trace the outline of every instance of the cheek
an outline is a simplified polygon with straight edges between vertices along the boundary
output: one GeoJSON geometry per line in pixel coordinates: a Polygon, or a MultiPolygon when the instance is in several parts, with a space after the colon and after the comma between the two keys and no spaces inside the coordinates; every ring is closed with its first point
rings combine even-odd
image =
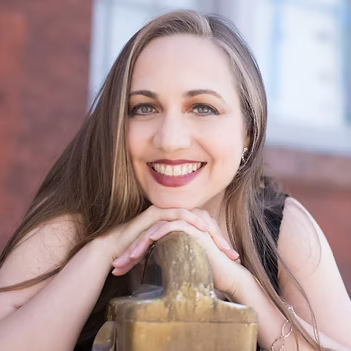
{"type": "Polygon", "coordinates": [[[240,162],[241,156],[244,146],[244,133],[242,133],[240,128],[236,124],[235,128],[222,129],[220,133],[216,133],[216,136],[212,135],[211,142],[210,150],[213,150],[214,157],[223,161],[224,162],[236,163],[240,162]],[[227,132],[232,131],[234,132],[227,132]]]}
{"type": "Polygon", "coordinates": [[[212,141],[208,146],[208,150],[214,162],[216,175],[220,179],[227,181],[231,181],[237,172],[240,166],[242,152],[244,147],[244,139],[243,134],[236,129],[238,132],[228,133],[230,129],[224,130],[223,128],[221,135],[217,135],[215,139],[212,136],[212,141]]]}
{"type": "Polygon", "coordinates": [[[138,127],[133,123],[129,123],[127,129],[127,146],[130,153],[133,161],[135,161],[136,158],[140,157],[141,150],[143,149],[143,143],[144,143],[142,134],[138,127]]]}

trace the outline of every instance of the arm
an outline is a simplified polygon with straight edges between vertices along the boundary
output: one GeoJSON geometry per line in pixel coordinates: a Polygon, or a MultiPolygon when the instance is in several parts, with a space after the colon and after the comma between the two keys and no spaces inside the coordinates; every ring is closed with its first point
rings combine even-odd
{"type": "MultiPolygon", "coordinates": [[[[123,258],[122,254],[131,249],[141,240],[144,254],[152,242],[145,233],[156,223],[160,221],[174,221],[180,218],[199,228],[206,229],[208,225],[189,211],[182,209],[160,209],[152,206],[132,220],[113,229],[84,246],[66,265],[55,277],[35,286],[22,290],[0,293],[0,349],[8,350],[65,351],[72,350],[83,326],[98,298],[106,278],[112,267],[112,262],[117,258],[123,258]],[[14,308],[15,304],[21,308],[14,308]]],[[[53,268],[60,263],[72,246],[75,239],[74,226],[70,225],[70,220],[56,220],[42,227],[39,231],[28,234],[26,240],[9,255],[0,271],[0,286],[5,286],[16,283],[32,278],[53,268]]],[[[140,257],[132,258],[124,268],[114,270],[114,275],[123,275],[142,259],[142,252],[140,257]]]]}
{"type": "MultiPolygon", "coordinates": [[[[72,350],[81,330],[99,295],[111,266],[109,261],[102,253],[102,248],[99,241],[96,240],[88,244],[75,255],[59,274],[49,280],[23,290],[0,293],[0,349],[9,350],[72,350]],[[13,306],[20,305],[20,309],[13,306]]],[[[5,261],[6,265],[2,266],[0,281],[2,286],[34,277],[51,267],[69,248],[69,240],[62,243],[62,239],[57,242],[58,231],[64,231],[67,237],[73,238],[72,226],[63,221],[59,229],[57,224],[49,224],[42,233],[37,233],[26,241],[5,261]],[[46,245],[38,245],[38,240],[46,245]],[[56,250],[50,254],[51,248],[56,250]],[[47,249],[44,254],[42,247],[47,249]],[[20,271],[14,275],[16,269],[20,271]]]]}
{"type": "MultiPolygon", "coordinates": [[[[309,214],[295,199],[287,198],[278,243],[278,251],[307,294],[316,318],[322,346],[341,351],[350,351],[351,347],[349,332],[351,324],[351,303],[341,278],[330,248],[321,230],[309,214]]],[[[235,300],[255,309],[258,314],[259,330],[259,344],[263,347],[269,349],[275,339],[281,335],[281,329],[285,320],[283,316],[266,295],[257,282],[246,270],[242,268],[240,288],[236,291],[235,300]]],[[[279,266],[279,284],[281,288],[282,296],[294,308],[299,320],[306,329],[313,336],[312,322],[307,304],[283,269],[279,266]]],[[[293,335],[285,340],[285,350],[296,350],[296,345],[293,335]]],[[[301,337],[299,341],[300,351],[313,350],[301,337]]]]}
{"type": "MultiPolygon", "coordinates": [[[[253,276],[244,272],[241,277],[243,285],[246,289],[243,291],[237,290],[235,296],[226,294],[229,299],[238,303],[252,307],[256,312],[258,316],[258,342],[261,347],[270,350],[271,347],[276,338],[280,336],[282,327],[286,319],[275,306],[253,276]]],[[[319,335],[322,346],[338,351],[350,351],[351,347],[347,344],[341,344],[320,332],[319,335]]],[[[294,336],[292,335],[285,340],[285,345],[284,350],[289,351],[293,351],[297,350],[294,336]]],[[[314,351],[303,338],[298,338],[300,351],[314,351]]],[[[311,325],[298,316],[296,316],[305,329],[313,336],[313,329],[311,325]]],[[[280,349],[276,347],[275,351],[280,349]]]]}

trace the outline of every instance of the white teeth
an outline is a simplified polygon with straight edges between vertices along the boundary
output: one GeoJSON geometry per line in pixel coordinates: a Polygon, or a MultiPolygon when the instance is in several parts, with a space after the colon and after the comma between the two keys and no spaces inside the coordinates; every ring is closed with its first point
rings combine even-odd
{"type": "Polygon", "coordinates": [[[177,176],[181,175],[182,171],[181,166],[178,165],[174,167],[173,170],[173,176],[177,176]]]}
{"type": "Polygon", "coordinates": [[[193,172],[197,170],[201,167],[201,162],[197,163],[195,163],[179,165],[173,166],[161,164],[152,164],[153,169],[157,172],[168,176],[179,176],[188,174],[193,172]]]}
{"type": "Polygon", "coordinates": [[[170,165],[167,165],[165,169],[165,175],[171,176],[173,175],[172,168],[170,165]]]}

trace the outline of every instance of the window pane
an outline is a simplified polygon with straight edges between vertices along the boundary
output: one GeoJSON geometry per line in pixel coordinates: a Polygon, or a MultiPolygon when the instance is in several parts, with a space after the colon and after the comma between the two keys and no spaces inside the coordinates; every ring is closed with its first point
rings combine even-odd
{"type": "Polygon", "coordinates": [[[280,42],[275,43],[278,63],[276,89],[274,96],[275,101],[273,113],[281,119],[293,124],[316,125],[320,127],[331,126],[342,126],[344,115],[342,95],[343,84],[341,74],[341,66],[340,47],[337,18],[330,13],[302,8],[287,4],[281,11],[280,20],[280,42]]]}
{"type": "MultiPolygon", "coordinates": [[[[90,102],[94,98],[114,61],[125,44],[134,34],[152,18],[163,13],[175,8],[199,9],[199,0],[96,0],[94,3],[91,62],[90,79],[90,102]]],[[[205,11],[209,9],[212,0],[201,0],[201,10],[205,11]]]]}
{"type": "Polygon", "coordinates": [[[314,150],[325,152],[333,152],[351,155],[351,112],[349,98],[351,94],[350,46],[351,10],[351,3],[347,0],[236,0],[236,4],[240,4],[234,10],[241,9],[239,18],[236,17],[235,11],[231,11],[230,15],[234,22],[240,24],[239,28],[252,48],[261,69],[267,92],[269,108],[269,120],[267,141],[273,145],[314,150]]]}
{"type": "Polygon", "coordinates": [[[196,0],[161,0],[160,3],[164,7],[183,8],[192,8],[194,9],[198,7],[198,1],[196,0]]]}

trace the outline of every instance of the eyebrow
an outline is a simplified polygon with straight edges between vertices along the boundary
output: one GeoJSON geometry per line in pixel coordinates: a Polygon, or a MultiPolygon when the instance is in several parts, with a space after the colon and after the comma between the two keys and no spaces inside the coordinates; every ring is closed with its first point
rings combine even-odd
{"type": "Polygon", "coordinates": [[[157,99],[157,94],[148,90],[136,90],[138,91],[134,91],[129,94],[130,98],[132,96],[138,95],[142,95],[153,99],[157,99]]]}
{"type": "MultiPolygon", "coordinates": [[[[195,89],[189,91],[182,95],[185,97],[194,97],[198,95],[209,94],[214,96],[225,102],[221,95],[214,91],[210,89],[195,89]]],[[[147,90],[137,90],[130,93],[129,96],[141,95],[152,99],[156,99],[158,98],[157,94],[151,91],[147,90]]]]}
{"type": "Polygon", "coordinates": [[[191,90],[185,93],[184,96],[189,97],[193,97],[198,95],[209,94],[214,96],[224,101],[224,100],[221,95],[214,91],[209,89],[194,89],[196,90],[191,90]]]}

